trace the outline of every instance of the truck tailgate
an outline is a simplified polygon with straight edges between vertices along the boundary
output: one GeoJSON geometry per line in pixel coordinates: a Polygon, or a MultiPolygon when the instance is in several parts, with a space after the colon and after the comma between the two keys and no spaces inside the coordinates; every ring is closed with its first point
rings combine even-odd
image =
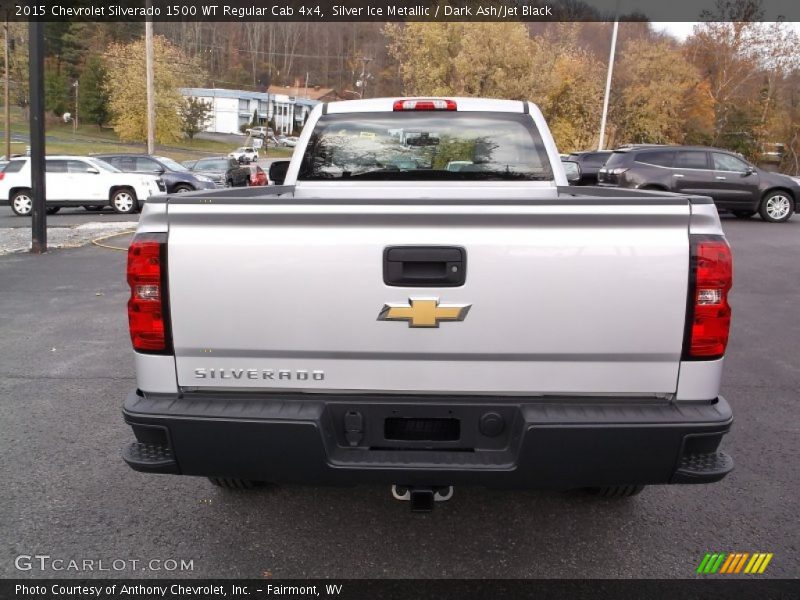
{"type": "Polygon", "coordinates": [[[170,203],[168,250],[169,296],[178,383],[184,388],[293,389],[307,391],[360,391],[548,395],[556,394],[665,395],[676,391],[682,345],[688,281],[690,207],[688,201],[655,199],[645,202],[552,201],[463,203],[341,202],[319,203],[276,199],[234,204],[170,203]],[[466,282],[460,287],[397,287],[384,284],[384,250],[390,246],[456,246],[466,251],[466,282]],[[463,321],[443,321],[436,327],[410,327],[408,322],[377,320],[385,304],[409,305],[413,299],[438,299],[440,303],[471,306],[463,321]]]}

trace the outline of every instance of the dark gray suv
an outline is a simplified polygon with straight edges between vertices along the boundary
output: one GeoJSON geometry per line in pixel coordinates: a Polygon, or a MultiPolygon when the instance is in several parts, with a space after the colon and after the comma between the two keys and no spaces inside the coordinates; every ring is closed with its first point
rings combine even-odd
{"type": "Polygon", "coordinates": [[[691,146],[649,146],[641,145],[616,149],[598,174],[598,182],[602,185],[611,185],[631,188],[659,190],[710,196],[719,209],[729,211],[739,218],[749,218],[757,212],[766,222],[786,222],[793,214],[800,195],[800,183],[788,176],[762,170],[750,164],[738,155],[728,151],[714,148],[691,146]]]}

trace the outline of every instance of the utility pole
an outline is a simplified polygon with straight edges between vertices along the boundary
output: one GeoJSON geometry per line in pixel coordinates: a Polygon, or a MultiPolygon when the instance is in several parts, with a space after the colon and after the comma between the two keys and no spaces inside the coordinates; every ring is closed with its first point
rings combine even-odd
{"type": "Polygon", "coordinates": [[[37,254],[47,252],[46,203],[45,168],[44,85],[44,22],[30,21],[29,26],[29,42],[30,138],[31,155],[30,159],[33,208],[32,213],[32,239],[31,252],[37,254]]]}
{"type": "Polygon", "coordinates": [[[367,85],[367,79],[372,76],[367,73],[367,65],[373,58],[361,57],[362,67],[360,78],[357,83],[359,88],[359,97],[363,99],[364,98],[367,85]]]}
{"type": "MultiPolygon", "coordinates": [[[[155,150],[155,100],[154,75],[153,25],[152,18],[147,17],[145,24],[146,67],[147,118],[147,150],[148,154],[154,154],[155,150]]],[[[151,2],[148,0],[147,5],[149,9],[151,2]]]]}
{"type": "Polygon", "coordinates": [[[9,160],[11,156],[11,130],[10,107],[10,36],[8,16],[8,10],[5,10],[5,16],[4,31],[5,35],[4,54],[5,73],[4,76],[5,81],[4,96],[4,118],[5,140],[5,159],[9,160]]]}
{"type": "Polygon", "coordinates": [[[618,17],[619,3],[617,3],[617,12],[613,26],[611,45],[607,75],[604,98],[603,108],[598,145],[598,150],[603,150],[605,145],[605,134],[610,92],[615,56],[619,19],[618,17]]]}
{"type": "Polygon", "coordinates": [[[79,123],[78,119],[79,113],[79,81],[75,80],[73,84],[75,91],[75,109],[73,123],[73,132],[76,134],[79,123]]]}

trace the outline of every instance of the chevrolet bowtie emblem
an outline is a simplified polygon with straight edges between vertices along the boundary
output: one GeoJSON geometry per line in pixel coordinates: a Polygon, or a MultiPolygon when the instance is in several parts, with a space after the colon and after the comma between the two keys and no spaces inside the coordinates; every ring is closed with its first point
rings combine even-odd
{"type": "Polygon", "coordinates": [[[467,304],[440,304],[438,298],[410,298],[408,304],[385,304],[377,319],[383,321],[407,321],[410,328],[437,328],[441,321],[464,321],[472,305],[467,304]]]}

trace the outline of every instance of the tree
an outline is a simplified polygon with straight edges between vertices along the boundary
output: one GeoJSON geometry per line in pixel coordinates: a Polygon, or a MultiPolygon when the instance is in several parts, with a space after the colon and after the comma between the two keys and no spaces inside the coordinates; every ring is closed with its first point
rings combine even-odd
{"type": "MultiPolygon", "coordinates": [[[[107,73],[104,88],[109,96],[109,109],[114,129],[122,140],[143,141],[147,138],[145,52],[144,38],[126,44],[113,43],[108,48],[105,61],[107,73]]],[[[178,88],[200,85],[206,79],[198,61],[188,56],[161,36],[154,36],[154,72],[156,115],[156,141],[161,144],[176,142],[181,139],[183,131],[180,109],[184,100],[178,88]]]]}
{"type": "Polygon", "coordinates": [[[45,68],[45,109],[60,117],[72,106],[69,92],[70,88],[66,75],[53,68],[45,68]]]}
{"type": "Polygon", "coordinates": [[[612,119],[616,127],[616,143],[685,143],[686,125],[691,119],[696,128],[701,126],[703,118],[708,124],[713,118],[713,106],[705,93],[707,89],[701,85],[700,74],[694,66],[687,61],[681,49],[667,39],[657,40],[633,40],[623,47],[616,74],[615,86],[618,90],[613,107],[612,119]]]}
{"type": "Polygon", "coordinates": [[[400,74],[403,84],[403,92],[408,95],[427,95],[440,96],[454,94],[458,82],[454,66],[454,60],[460,48],[460,37],[466,24],[460,23],[437,23],[416,22],[403,25],[389,23],[384,30],[389,40],[389,52],[398,61],[400,74]]]}
{"type": "Polygon", "coordinates": [[[86,62],[84,69],[79,79],[79,106],[80,120],[95,124],[100,128],[109,120],[109,96],[105,87],[106,71],[101,58],[92,55],[86,62]]]}
{"type": "Polygon", "coordinates": [[[529,100],[535,77],[531,55],[531,44],[525,24],[512,22],[504,23],[486,23],[472,23],[465,27],[460,39],[459,49],[453,65],[457,79],[457,90],[459,94],[471,96],[492,97],[520,100],[529,100]]]}
{"type": "Polygon", "coordinates": [[[260,124],[259,121],[259,116],[258,109],[256,108],[253,113],[251,121],[251,126],[257,126],[260,124]]]}
{"type": "Polygon", "coordinates": [[[180,112],[182,123],[182,132],[192,141],[195,135],[205,129],[211,113],[212,108],[211,104],[195,97],[189,97],[184,100],[180,112]]]}
{"type": "Polygon", "coordinates": [[[533,86],[534,76],[530,42],[525,24],[519,23],[420,23],[401,25],[390,24],[384,29],[390,41],[389,51],[399,62],[405,93],[412,95],[451,95],[482,96],[515,99],[527,99],[533,86]]]}
{"type": "Polygon", "coordinates": [[[494,97],[536,101],[547,117],[559,146],[565,149],[584,149],[596,142],[602,96],[602,67],[588,53],[577,47],[577,28],[564,26],[559,29],[560,40],[558,44],[542,38],[530,39],[526,26],[521,23],[419,23],[401,25],[389,24],[384,30],[389,40],[389,52],[399,63],[405,93],[411,95],[458,95],[494,97]]]}
{"type": "Polygon", "coordinates": [[[8,23],[11,42],[11,50],[9,58],[10,76],[12,86],[11,93],[11,101],[26,112],[29,105],[29,77],[27,25],[23,23],[8,23]]]}
{"type": "Polygon", "coordinates": [[[602,79],[602,67],[586,53],[577,49],[567,52],[559,52],[555,54],[548,76],[533,98],[540,106],[547,120],[557,145],[562,152],[580,151],[597,145],[603,94],[602,79]]]}

